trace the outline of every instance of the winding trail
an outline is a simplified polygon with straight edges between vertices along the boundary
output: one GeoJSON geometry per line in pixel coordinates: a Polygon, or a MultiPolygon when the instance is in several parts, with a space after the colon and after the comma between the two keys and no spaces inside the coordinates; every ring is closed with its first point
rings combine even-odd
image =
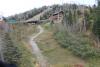
{"type": "Polygon", "coordinates": [[[39,24],[38,26],[39,31],[40,29],[39,33],[38,33],[34,36],[30,37],[30,44],[32,47],[33,54],[35,55],[40,66],[41,67],[49,67],[46,65],[48,65],[46,60],[42,53],[37,44],[34,40],[36,38],[45,31],[44,30],[39,24]]]}

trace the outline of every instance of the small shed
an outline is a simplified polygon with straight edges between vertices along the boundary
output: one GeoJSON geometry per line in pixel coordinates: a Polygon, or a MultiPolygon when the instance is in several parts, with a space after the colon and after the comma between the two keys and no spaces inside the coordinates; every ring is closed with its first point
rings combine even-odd
{"type": "Polygon", "coordinates": [[[14,19],[10,19],[6,21],[8,22],[7,23],[13,24],[18,22],[14,19]]]}

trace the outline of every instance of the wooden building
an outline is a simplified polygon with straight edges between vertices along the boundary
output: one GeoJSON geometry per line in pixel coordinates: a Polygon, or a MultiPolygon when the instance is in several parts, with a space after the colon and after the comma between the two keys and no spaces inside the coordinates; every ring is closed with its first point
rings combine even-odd
{"type": "Polygon", "coordinates": [[[58,23],[62,21],[64,13],[63,11],[58,11],[60,12],[57,12],[53,14],[49,17],[49,20],[55,22],[53,23],[58,23]]]}

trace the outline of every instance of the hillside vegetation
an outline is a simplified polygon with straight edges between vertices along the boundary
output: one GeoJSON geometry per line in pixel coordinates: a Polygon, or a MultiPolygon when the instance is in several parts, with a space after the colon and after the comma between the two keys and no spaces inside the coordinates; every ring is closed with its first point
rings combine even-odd
{"type": "MultiPolygon", "coordinates": [[[[60,21],[59,23],[60,19],[57,21],[52,21],[45,23],[41,24],[41,26],[45,29],[43,33],[35,39],[41,51],[46,57],[51,66],[52,67],[72,67],[75,65],[79,65],[85,67],[100,67],[100,28],[100,1],[98,0],[98,4],[96,7],[95,5],[92,7],[82,5],[70,4],[56,5],[50,6],[46,6],[41,8],[28,11],[24,13],[13,16],[8,17],[8,19],[14,19],[18,21],[25,20],[29,19],[35,16],[39,16],[37,17],[41,19],[39,20],[44,20],[49,19],[50,16],[57,12],[62,11],[64,12],[63,17],[61,23],[60,21]],[[41,16],[40,14],[48,8],[50,8],[52,9],[46,12],[41,16]]],[[[32,52],[30,48],[32,46],[25,45],[28,44],[28,36],[36,32],[37,32],[36,27],[36,25],[34,25],[28,24],[30,25],[25,24],[17,23],[19,24],[14,24],[14,28],[12,29],[10,33],[6,33],[5,35],[4,42],[5,40],[5,45],[4,47],[6,48],[4,53],[5,61],[9,63],[14,63],[18,65],[20,67],[34,67],[35,60],[34,57],[31,52],[32,52]]]]}
{"type": "Polygon", "coordinates": [[[11,16],[7,17],[7,20],[13,20],[20,21],[27,20],[40,13],[47,9],[47,6],[44,6],[40,8],[35,8],[31,10],[18,14],[11,16]]]}
{"type": "Polygon", "coordinates": [[[30,25],[17,24],[13,24],[14,27],[15,28],[10,31],[12,32],[6,33],[4,35],[4,39],[3,37],[4,45],[4,50],[3,48],[4,52],[3,50],[4,55],[3,53],[4,57],[4,61],[7,63],[11,64],[15,64],[19,67],[34,67],[34,64],[35,58],[33,58],[33,56],[31,52],[31,48],[29,44],[28,43],[28,37],[36,31],[35,28],[37,28],[33,25],[30,26],[30,25]]]}
{"type": "MultiPolygon", "coordinates": [[[[62,47],[62,48],[66,49],[66,52],[68,49],[70,51],[73,53],[73,55],[78,57],[82,59],[86,62],[85,64],[86,64],[87,67],[99,67],[100,65],[99,63],[100,61],[99,60],[100,60],[100,50],[99,50],[99,45],[100,43],[99,43],[99,34],[100,32],[99,32],[99,28],[100,26],[99,26],[100,24],[99,24],[99,20],[100,20],[98,15],[99,15],[99,3],[98,3],[98,7],[95,6],[94,7],[79,6],[79,5],[76,5],[74,4],[69,6],[67,5],[67,7],[64,5],[62,6],[62,5],[54,5],[53,8],[51,11],[49,11],[42,16],[41,19],[46,19],[49,18],[50,15],[52,15],[52,13],[58,12],[56,12],[62,10],[64,11],[64,18],[63,18],[63,21],[61,23],[54,23],[54,24],[46,24],[46,30],[49,30],[51,32],[50,30],[52,30],[52,32],[54,33],[54,35],[52,35],[58,43],[60,45],[60,47],[62,47]],[[81,14],[81,10],[83,13],[81,14]],[[85,8],[82,10],[82,8],[85,8]],[[52,28],[49,30],[49,28],[52,28]],[[79,9],[81,7],[81,9],[79,9]],[[69,8],[68,10],[67,8],[69,8]],[[55,6],[55,7],[54,7],[55,6]]],[[[46,34],[44,33],[45,35],[44,35],[40,37],[40,41],[38,42],[39,43],[39,45],[44,54],[46,55],[49,61],[51,61],[51,63],[53,63],[54,64],[56,60],[56,62],[60,62],[62,60],[60,59],[57,61],[58,54],[57,56],[53,56],[56,55],[57,52],[54,55],[52,55],[54,51],[55,53],[56,49],[57,49],[57,45],[54,42],[52,42],[51,38],[50,39],[49,38],[48,39],[46,39],[46,41],[44,40],[46,43],[42,43],[42,40],[45,39],[46,36],[46,34]],[[50,49],[48,47],[52,47],[53,46],[54,47],[54,49],[52,48],[50,49]],[[53,44],[52,46],[51,44],[53,44]],[[56,48],[55,45],[56,45],[56,48]],[[49,42],[49,41],[51,41],[49,42]],[[52,42],[52,43],[51,42],[52,42]],[[50,51],[50,52],[49,52],[50,51]],[[52,58],[52,59],[51,59],[52,58]],[[53,60],[53,61],[52,61],[53,60]]],[[[48,35],[50,36],[48,32],[48,35]]],[[[60,54],[59,56],[61,56],[60,54]]],[[[60,52],[61,50],[59,51],[60,52]]],[[[68,54],[66,55],[67,56],[68,54]]],[[[62,59],[64,59],[62,58],[62,59]]],[[[39,40],[39,39],[38,39],[39,40]]],[[[60,48],[59,48],[60,49],[60,48]]],[[[62,54],[63,55],[63,54],[62,54]]]]}

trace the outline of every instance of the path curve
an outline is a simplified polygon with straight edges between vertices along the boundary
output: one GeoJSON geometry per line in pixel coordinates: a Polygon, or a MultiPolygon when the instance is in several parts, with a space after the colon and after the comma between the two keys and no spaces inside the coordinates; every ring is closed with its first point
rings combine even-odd
{"type": "Polygon", "coordinates": [[[31,36],[30,39],[30,44],[32,47],[33,54],[35,55],[40,66],[41,67],[48,67],[47,64],[47,62],[45,58],[42,53],[37,44],[34,40],[36,38],[45,31],[44,30],[40,25],[38,25],[39,33],[38,32],[35,36],[31,36]]]}

